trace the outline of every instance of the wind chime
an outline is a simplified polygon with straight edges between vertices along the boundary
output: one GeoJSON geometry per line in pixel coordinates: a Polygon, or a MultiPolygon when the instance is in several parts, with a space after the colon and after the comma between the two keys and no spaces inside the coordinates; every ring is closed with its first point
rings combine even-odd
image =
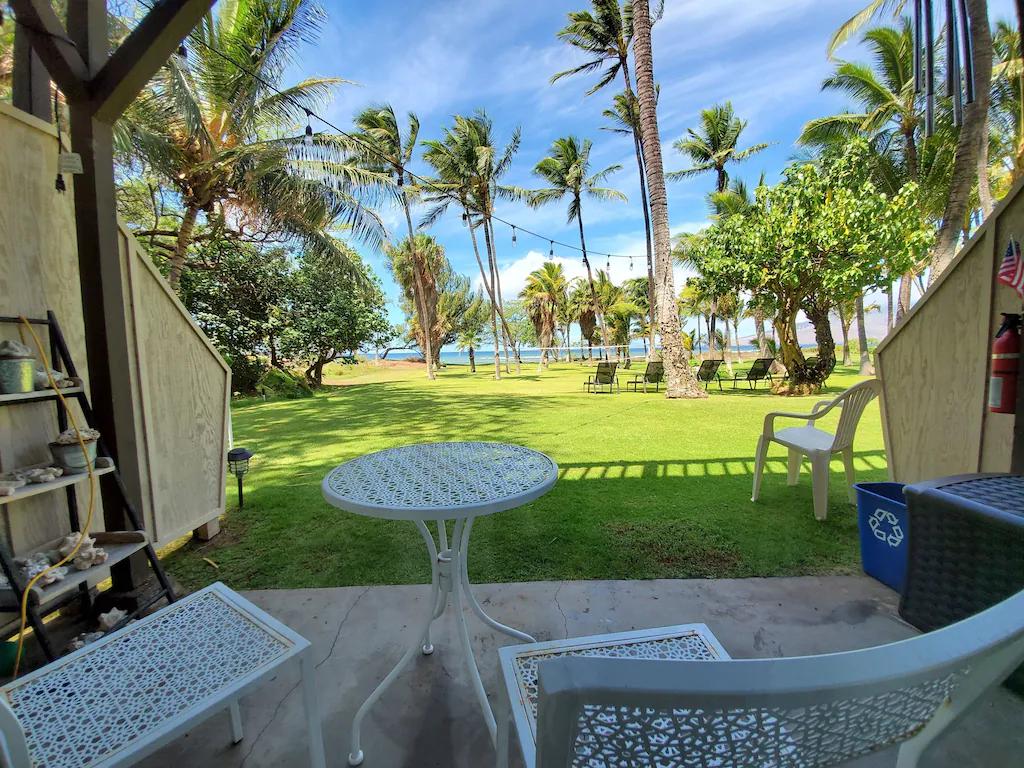
{"type": "Polygon", "coordinates": [[[965,0],[914,0],[913,8],[914,46],[914,86],[916,94],[925,93],[925,133],[929,138],[934,134],[935,114],[935,86],[936,72],[935,49],[935,4],[940,1],[944,6],[945,20],[945,95],[952,100],[954,126],[961,127],[964,103],[971,104],[975,97],[975,90],[970,23],[965,0]]]}

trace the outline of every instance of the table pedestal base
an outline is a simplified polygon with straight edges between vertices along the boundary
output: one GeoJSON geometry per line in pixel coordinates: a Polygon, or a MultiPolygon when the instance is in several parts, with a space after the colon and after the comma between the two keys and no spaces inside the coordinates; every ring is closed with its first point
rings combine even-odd
{"type": "Polygon", "coordinates": [[[468,577],[467,558],[470,535],[474,517],[456,519],[449,548],[444,520],[437,520],[440,542],[440,552],[424,522],[415,521],[425,541],[432,561],[431,597],[428,601],[429,611],[424,628],[399,662],[363,703],[353,721],[349,764],[355,766],[362,763],[364,755],[360,745],[360,732],[362,721],[372,706],[401,673],[419,650],[425,656],[433,653],[430,631],[433,622],[442,616],[450,600],[455,609],[457,628],[475,693],[484,715],[491,741],[495,743],[496,727],[494,716],[488,701],[472,651],[468,629],[462,607],[463,595],[478,618],[489,627],[526,643],[537,642],[532,636],[501,624],[487,615],[473,594],[468,577]]]}

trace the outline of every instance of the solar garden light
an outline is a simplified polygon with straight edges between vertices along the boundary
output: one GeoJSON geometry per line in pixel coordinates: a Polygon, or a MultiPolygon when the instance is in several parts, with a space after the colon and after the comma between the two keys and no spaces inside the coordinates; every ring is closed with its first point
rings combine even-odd
{"type": "Polygon", "coordinates": [[[242,508],[244,504],[243,493],[243,476],[249,472],[249,460],[254,454],[250,451],[244,448],[234,448],[228,452],[227,457],[229,471],[236,476],[238,484],[238,490],[239,508],[242,508]]]}

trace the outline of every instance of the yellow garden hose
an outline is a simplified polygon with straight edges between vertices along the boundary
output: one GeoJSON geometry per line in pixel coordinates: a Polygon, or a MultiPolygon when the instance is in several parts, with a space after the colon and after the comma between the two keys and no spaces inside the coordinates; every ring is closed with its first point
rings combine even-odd
{"type": "Polygon", "coordinates": [[[90,494],[87,517],[78,542],[69,554],[55,564],[38,574],[29,581],[22,597],[17,651],[14,664],[13,680],[17,678],[24,642],[27,619],[27,604],[32,588],[36,582],[48,573],[70,561],[75,557],[81,547],[90,528],[93,515],[96,492],[96,480],[93,463],[89,461],[87,449],[74,415],[51,373],[49,364],[40,341],[31,324],[23,315],[18,317],[31,334],[50,385],[67,414],[74,429],[86,463],[90,484],[90,494]]]}

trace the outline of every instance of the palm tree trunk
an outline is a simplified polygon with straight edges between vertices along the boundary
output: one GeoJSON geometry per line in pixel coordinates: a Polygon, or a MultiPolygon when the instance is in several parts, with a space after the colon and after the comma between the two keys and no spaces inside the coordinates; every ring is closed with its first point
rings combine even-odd
{"type": "Polygon", "coordinates": [[[982,133],[983,139],[980,141],[977,164],[978,187],[981,215],[979,225],[985,221],[994,209],[994,203],[992,198],[990,182],[988,173],[989,157],[989,114],[985,113],[985,123],[982,133]]]}
{"type": "Polygon", "coordinates": [[[906,312],[909,311],[911,302],[911,292],[913,277],[912,272],[908,272],[900,277],[899,296],[895,321],[898,324],[906,312]]]}
{"type": "MultiPolygon", "coordinates": [[[[425,298],[425,270],[415,242],[415,234],[412,223],[409,203],[403,188],[403,204],[409,233],[410,247],[413,263],[414,293],[421,332],[424,340],[424,352],[427,368],[427,379],[435,379],[432,342],[433,316],[428,311],[425,298]]],[[[399,179],[400,188],[403,182],[399,179]]]]}
{"type": "Polygon", "coordinates": [[[653,56],[651,46],[649,0],[633,0],[634,50],[641,132],[651,216],[655,263],[655,279],[658,298],[658,319],[662,345],[667,397],[707,398],[707,394],[698,384],[690,368],[683,343],[674,281],[667,200],[656,109],[656,94],[653,73],[653,56]]]}
{"type": "Polygon", "coordinates": [[[474,347],[471,343],[468,348],[469,359],[471,367],[471,373],[475,373],[476,371],[474,351],[474,347]]]}
{"type": "Polygon", "coordinates": [[[733,328],[736,346],[736,356],[737,362],[742,363],[742,352],[739,331],[739,319],[735,318],[733,324],[733,328]]]}
{"type": "Polygon", "coordinates": [[[887,283],[885,294],[887,298],[887,334],[892,331],[893,323],[893,292],[892,283],[891,281],[887,283]]]}
{"type": "Polygon", "coordinates": [[[186,209],[177,237],[174,250],[170,259],[167,279],[171,289],[177,292],[180,278],[188,248],[192,240],[192,235],[199,208],[195,203],[190,203],[186,209]]]}
{"type": "Polygon", "coordinates": [[[764,324],[764,311],[758,308],[754,310],[755,331],[760,357],[765,359],[768,355],[768,348],[764,324]]]}
{"type": "Polygon", "coordinates": [[[860,375],[867,376],[874,375],[874,371],[869,354],[865,322],[864,301],[863,295],[858,295],[856,299],[856,315],[858,327],[858,339],[860,350],[860,375]]]}
{"type": "Polygon", "coordinates": [[[964,107],[964,115],[956,150],[949,195],[938,234],[929,281],[930,285],[947,268],[954,256],[963,220],[967,212],[983,140],[986,144],[989,139],[986,129],[990,98],[990,87],[993,58],[987,4],[987,0],[966,0],[970,29],[976,87],[975,100],[964,107]]]}
{"type": "Polygon", "coordinates": [[[851,318],[847,317],[844,309],[843,302],[837,303],[837,309],[839,316],[843,341],[842,344],[843,358],[842,365],[847,366],[851,365],[849,345],[849,331],[851,318]]]}
{"type": "MultiPolygon", "coordinates": [[[[475,229],[470,221],[469,226],[474,253],[481,273],[483,283],[491,302],[492,333],[494,345],[495,379],[501,380],[499,340],[497,318],[497,304],[494,297],[494,287],[489,280],[480,255],[475,235],[475,229]]],[[[468,219],[468,209],[464,209],[468,219]]]]}
{"type": "Polygon", "coordinates": [[[607,329],[603,312],[601,310],[598,300],[589,260],[587,256],[580,204],[577,200],[577,211],[581,212],[577,216],[583,257],[586,266],[589,285],[595,313],[598,321],[602,336],[602,343],[607,351],[609,345],[607,329]]]}
{"type": "Polygon", "coordinates": [[[696,315],[697,335],[697,340],[696,338],[698,355],[702,355],[703,354],[701,327],[701,316],[699,313],[696,315]]]}
{"type": "Polygon", "coordinates": [[[502,342],[504,349],[505,373],[510,375],[509,357],[508,353],[507,336],[505,332],[500,290],[500,277],[498,273],[495,245],[491,233],[488,217],[484,217],[483,223],[485,239],[485,245],[488,252],[489,265],[492,283],[495,287],[494,293],[496,298],[496,311],[502,319],[502,342]]]}
{"type": "Polygon", "coordinates": [[[730,377],[734,375],[733,366],[733,354],[729,320],[723,316],[724,336],[724,353],[727,372],[730,377]]]}

